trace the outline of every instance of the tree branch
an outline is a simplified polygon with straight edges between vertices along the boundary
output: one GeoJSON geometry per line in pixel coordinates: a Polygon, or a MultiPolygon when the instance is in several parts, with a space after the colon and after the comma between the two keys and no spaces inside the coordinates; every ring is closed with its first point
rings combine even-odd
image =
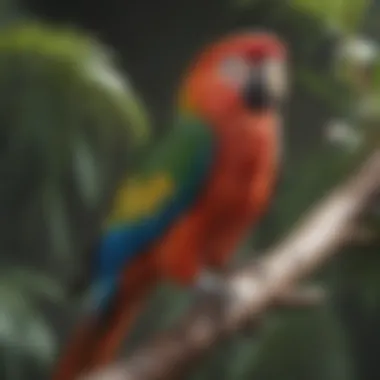
{"type": "Polygon", "coordinates": [[[310,285],[308,286],[303,286],[298,288],[287,290],[281,294],[276,296],[272,303],[272,307],[281,308],[279,309],[288,308],[302,308],[319,305],[325,301],[326,297],[326,292],[324,288],[320,286],[316,285],[310,285]]]}
{"type": "Polygon", "coordinates": [[[194,305],[181,322],[171,330],[160,335],[146,344],[127,359],[94,374],[86,376],[81,380],[151,380],[168,379],[181,375],[189,364],[203,355],[218,341],[255,320],[266,310],[277,302],[285,294],[292,294],[291,289],[297,289],[297,282],[316,269],[338,251],[349,239],[357,219],[380,188],[380,151],[376,151],[355,175],[334,190],[302,220],[292,233],[278,245],[265,253],[257,266],[257,260],[241,269],[226,276],[226,284],[235,296],[226,300],[219,312],[215,312],[215,300],[211,299],[206,302],[194,305]]]}

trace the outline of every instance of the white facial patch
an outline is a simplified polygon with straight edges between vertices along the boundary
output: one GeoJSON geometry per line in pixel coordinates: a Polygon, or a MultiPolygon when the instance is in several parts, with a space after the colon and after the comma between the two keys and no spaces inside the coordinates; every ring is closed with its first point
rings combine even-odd
{"type": "Polygon", "coordinates": [[[288,87],[287,72],[285,63],[281,61],[275,59],[271,59],[264,62],[262,67],[264,76],[265,77],[265,81],[271,94],[278,98],[283,98],[286,94],[288,87]]]}
{"type": "Polygon", "coordinates": [[[249,64],[246,60],[241,57],[230,57],[221,62],[220,68],[220,72],[223,78],[233,85],[239,88],[243,86],[248,80],[250,73],[250,68],[249,64]]]}

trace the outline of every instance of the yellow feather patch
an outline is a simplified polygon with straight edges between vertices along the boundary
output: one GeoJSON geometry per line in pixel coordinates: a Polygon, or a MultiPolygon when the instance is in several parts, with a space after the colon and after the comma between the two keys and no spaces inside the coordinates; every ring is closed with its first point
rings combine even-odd
{"type": "Polygon", "coordinates": [[[174,191],[174,184],[170,178],[165,174],[158,174],[150,178],[132,179],[126,180],[121,186],[115,197],[114,204],[112,211],[107,219],[107,225],[123,222],[134,221],[148,216],[156,211],[164,201],[173,195],[174,191]]]}

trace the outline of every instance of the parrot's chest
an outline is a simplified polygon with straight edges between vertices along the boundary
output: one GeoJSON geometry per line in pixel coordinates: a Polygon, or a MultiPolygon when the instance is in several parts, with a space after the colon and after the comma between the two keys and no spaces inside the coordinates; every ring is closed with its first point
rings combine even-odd
{"type": "Polygon", "coordinates": [[[277,143],[276,139],[254,135],[248,132],[229,136],[229,138],[221,152],[219,159],[220,170],[219,171],[219,181],[215,181],[214,186],[218,183],[219,188],[215,190],[218,195],[218,201],[220,212],[231,216],[235,215],[240,218],[250,219],[253,215],[257,215],[264,208],[271,196],[276,176],[278,163],[277,154],[277,143]]]}
{"type": "Polygon", "coordinates": [[[222,197],[221,201],[238,205],[239,204],[245,204],[247,201],[249,189],[254,179],[256,168],[255,156],[249,149],[248,144],[244,143],[239,146],[239,150],[227,152],[221,155],[220,160],[220,195],[222,197]]]}
{"type": "Polygon", "coordinates": [[[247,155],[247,156],[225,163],[223,175],[225,184],[221,190],[219,203],[222,207],[222,209],[229,209],[230,213],[232,211],[239,213],[249,213],[251,208],[250,195],[250,191],[255,184],[255,160],[247,155]]]}

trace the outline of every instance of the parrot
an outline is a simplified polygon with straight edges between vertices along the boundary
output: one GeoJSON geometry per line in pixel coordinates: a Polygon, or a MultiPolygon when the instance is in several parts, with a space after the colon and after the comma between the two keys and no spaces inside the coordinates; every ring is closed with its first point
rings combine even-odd
{"type": "Polygon", "coordinates": [[[172,128],[140,162],[133,173],[120,183],[94,253],[93,265],[94,281],[90,289],[86,317],[73,333],[53,373],[53,380],[71,380],[88,371],[103,367],[114,360],[149,294],[160,282],[169,281],[184,287],[197,286],[206,271],[220,275],[227,266],[238,246],[264,214],[273,198],[281,163],[282,141],[282,107],[288,90],[287,71],[287,47],[280,37],[269,32],[248,30],[233,33],[207,45],[191,63],[178,88],[172,128]]]}

